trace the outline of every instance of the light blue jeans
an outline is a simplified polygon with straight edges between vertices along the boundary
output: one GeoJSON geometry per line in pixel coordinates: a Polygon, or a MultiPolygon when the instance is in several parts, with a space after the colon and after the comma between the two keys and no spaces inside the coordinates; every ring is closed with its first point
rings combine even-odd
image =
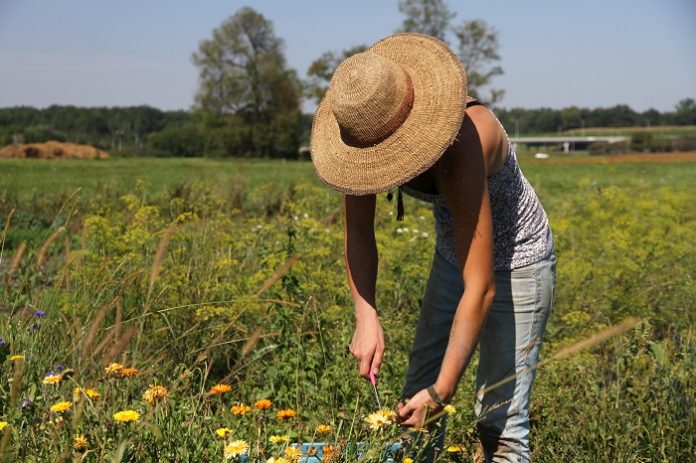
{"type": "MultiPolygon", "coordinates": [[[[556,281],[556,257],[552,251],[547,257],[533,264],[512,270],[495,272],[496,294],[479,339],[479,363],[477,373],[477,392],[475,400],[475,411],[478,417],[477,426],[487,462],[529,462],[529,412],[530,396],[546,324],[552,305],[556,281]],[[507,378],[512,379],[494,389],[489,387],[507,378]]],[[[434,383],[437,378],[448,341],[453,317],[463,291],[462,279],[458,268],[445,259],[436,251],[421,308],[419,321],[410,357],[409,367],[402,397],[409,397],[434,383]]],[[[442,448],[445,424],[441,422],[442,432],[436,447],[442,448]]],[[[433,452],[429,452],[429,458],[434,458],[433,452]]]]}

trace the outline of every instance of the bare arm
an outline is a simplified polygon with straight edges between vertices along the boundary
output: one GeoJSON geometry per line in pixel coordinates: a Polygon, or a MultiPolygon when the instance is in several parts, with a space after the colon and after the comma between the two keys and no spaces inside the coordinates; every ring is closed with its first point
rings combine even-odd
{"type": "Polygon", "coordinates": [[[359,196],[346,195],[344,200],[345,214],[344,247],[348,281],[355,309],[356,327],[350,346],[350,352],[359,362],[359,371],[361,376],[369,378],[371,370],[376,376],[381,366],[384,349],[384,339],[383,332],[376,309],[375,294],[378,256],[374,232],[375,195],[359,196]]]}
{"type": "MultiPolygon", "coordinates": [[[[434,169],[439,190],[446,200],[452,214],[458,262],[465,288],[457,307],[452,326],[448,344],[438,377],[434,385],[435,390],[444,401],[449,401],[454,394],[459,381],[475,349],[479,335],[495,293],[493,266],[493,236],[492,221],[486,174],[489,154],[499,148],[488,144],[488,134],[484,133],[483,141],[472,120],[466,117],[456,143],[445,152],[434,169]]],[[[425,405],[435,406],[427,390],[421,390],[404,405],[398,407],[399,416],[405,426],[420,426],[426,416],[425,405]]]]}

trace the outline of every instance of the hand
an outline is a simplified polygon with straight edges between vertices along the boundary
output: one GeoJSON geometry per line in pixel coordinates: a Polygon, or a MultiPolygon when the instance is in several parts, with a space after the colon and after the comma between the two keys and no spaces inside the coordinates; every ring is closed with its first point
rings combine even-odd
{"type": "Polygon", "coordinates": [[[369,308],[356,317],[356,328],[350,346],[350,353],[359,361],[359,372],[362,377],[369,379],[371,371],[376,377],[379,373],[383,357],[384,349],[384,333],[375,309],[369,308]]]}
{"type": "Polygon", "coordinates": [[[397,405],[397,420],[400,425],[407,427],[423,427],[428,417],[439,411],[440,407],[432,400],[427,390],[423,389],[416,394],[409,400],[405,403],[401,402],[397,405]]]}

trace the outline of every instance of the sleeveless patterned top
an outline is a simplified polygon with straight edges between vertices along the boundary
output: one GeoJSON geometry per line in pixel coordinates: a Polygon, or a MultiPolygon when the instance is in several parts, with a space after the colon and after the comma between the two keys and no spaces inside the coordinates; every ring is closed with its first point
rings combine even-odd
{"type": "MultiPolygon", "coordinates": [[[[508,149],[507,158],[501,169],[487,179],[491,207],[494,239],[494,270],[499,271],[507,271],[537,262],[547,256],[553,249],[553,240],[546,213],[532,187],[522,173],[513,148],[508,137],[508,149]]],[[[410,196],[433,204],[433,210],[436,223],[436,248],[447,261],[458,266],[455,247],[453,220],[449,209],[442,195],[424,193],[405,186],[402,191],[410,196]]]]}

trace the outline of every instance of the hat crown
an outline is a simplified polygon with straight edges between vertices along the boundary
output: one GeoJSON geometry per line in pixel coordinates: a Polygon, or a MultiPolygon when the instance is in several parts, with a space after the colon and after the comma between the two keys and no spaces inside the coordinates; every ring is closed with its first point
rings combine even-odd
{"type": "Polygon", "coordinates": [[[330,84],[331,108],[339,126],[342,138],[347,145],[358,147],[365,147],[379,143],[391,135],[405,120],[413,105],[413,87],[411,78],[403,67],[375,53],[363,52],[346,59],[336,70],[330,84]]]}

